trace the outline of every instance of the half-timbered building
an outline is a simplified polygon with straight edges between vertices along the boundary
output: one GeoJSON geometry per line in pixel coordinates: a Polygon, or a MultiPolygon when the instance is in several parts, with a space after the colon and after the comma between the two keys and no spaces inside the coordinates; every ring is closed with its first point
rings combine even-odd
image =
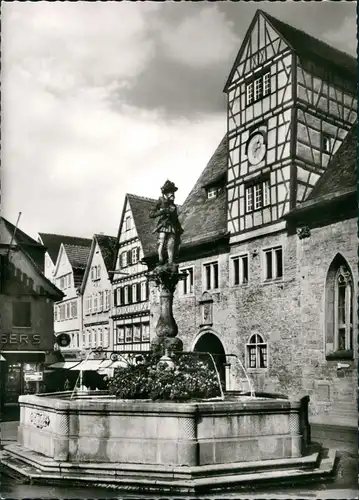
{"type": "Polygon", "coordinates": [[[150,344],[150,320],[149,287],[146,276],[147,266],[143,262],[143,258],[155,249],[156,239],[153,234],[154,222],[149,216],[150,211],[154,206],[157,200],[126,194],[117,240],[116,255],[113,276],[113,296],[112,309],[113,331],[114,338],[113,342],[114,350],[121,351],[139,350],[144,351],[149,350],[150,344]]]}
{"type": "MultiPolygon", "coordinates": [[[[224,89],[228,96],[228,126],[227,133],[182,206],[180,216],[184,230],[180,252],[180,269],[187,272],[187,279],[178,284],[174,304],[174,314],[185,349],[211,352],[215,356],[227,389],[248,389],[243,365],[258,391],[311,396],[311,422],[322,423],[329,420],[356,429],[355,357],[356,305],[353,299],[357,282],[355,189],[356,165],[356,59],[258,10],[247,32],[224,89]]],[[[158,315],[158,300],[154,293],[153,298],[151,328],[155,328],[158,315]]]]}
{"type": "Polygon", "coordinates": [[[109,273],[112,269],[116,243],[116,238],[102,234],[95,234],[93,238],[89,256],[84,276],[80,290],[80,294],[82,297],[82,340],[81,344],[83,349],[102,347],[112,350],[112,340],[110,319],[111,303],[111,276],[109,273]]]}

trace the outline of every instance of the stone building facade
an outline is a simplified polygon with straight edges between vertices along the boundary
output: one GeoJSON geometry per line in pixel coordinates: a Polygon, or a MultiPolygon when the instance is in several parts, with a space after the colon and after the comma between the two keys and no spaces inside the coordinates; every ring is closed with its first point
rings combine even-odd
{"type": "MultiPolygon", "coordinates": [[[[180,253],[180,270],[188,271],[187,279],[178,285],[174,302],[174,315],[186,350],[208,351],[214,355],[227,389],[248,390],[247,372],[257,391],[311,396],[311,418],[313,422],[332,422],[356,426],[356,331],[357,325],[355,296],[357,279],[356,257],[356,60],[261,11],[257,11],[246,35],[225,87],[228,98],[228,131],[182,206],[180,216],[184,231],[180,253]]],[[[155,327],[158,316],[158,299],[154,292],[151,307],[151,332],[155,327]]],[[[146,260],[151,267],[155,259],[154,254],[146,260]]]]}

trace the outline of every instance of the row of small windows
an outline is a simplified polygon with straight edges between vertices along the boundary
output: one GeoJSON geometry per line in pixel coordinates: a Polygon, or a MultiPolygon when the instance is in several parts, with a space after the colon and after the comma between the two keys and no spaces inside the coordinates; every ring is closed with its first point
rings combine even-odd
{"type": "Polygon", "coordinates": [[[71,319],[75,319],[78,317],[77,300],[73,300],[62,304],[56,305],[54,307],[54,320],[57,321],[63,321],[71,319]]]}
{"type": "Polygon", "coordinates": [[[73,285],[73,282],[72,273],[68,273],[68,274],[62,276],[58,278],[56,278],[56,283],[57,287],[61,290],[65,290],[69,288],[73,285]]]}
{"type": "Polygon", "coordinates": [[[141,322],[132,324],[124,325],[117,325],[117,344],[128,344],[144,342],[150,342],[150,326],[148,322],[140,323],[141,322]]]}
{"type": "MultiPolygon", "coordinates": [[[[277,280],[283,277],[283,251],[281,246],[263,250],[263,281],[277,280]]],[[[231,257],[230,266],[232,285],[243,285],[249,283],[249,258],[248,253],[240,256],[231,257]]],[[[219,285],[219,265],[218,261],[203,264],[203,290],[208,291],[218,289],[219,285]]],[[[186,278],[182,280],[180,291],[182,295],[194,294],[194,272],[193,267],[189,268],[181,269],[181,272],[187,272],[186,278]]]]}
{"type": "Polygon", "coordinates": [[[268,72],[253,80],[248,82],[246,86],[246,102],[247,106],[248,106],[261,99],[265,97],[271,93],[271,85],[270,72],[268,72]]]}
{"type": "Polygon", "coordinates": [[[86,315],[98,313],[108,311],[110,308],[110,290],[100,291],[96,292],[89,296],[85,297],[85,313],[86,315]]]}
{"type": "Polygon", "coordinates": [[[124,251],[120,254],[119,259],[119,263],[121,268],[124,268],[131,265],[138,263],[138,262],[140,258],[140,247],[136,247],[129,250],[124,251]]]}
{"type": "Polygon", "coordinates": [[[255,210],[262,209],[270,204],[270,186],[269,181],[268,179],[262,180],[254,184],[248,185],[245,187],[246,205],[246,211],[247,213],[251,212],[255,210]]]}
{"type": "Polygon", "coordinates": [[[149,286],[147,281],[142,281],[142,282],[131,284],[117,288],[114,293],[114,306],[120,306],[132,304],[140,302],[147,301],[149,297],[149,286]]]}
{"type": "Polygon", "coordinates": [[[108,327],[96,327],[94,328],[90,328],[85,330],[82,335],[82,348],[90,348],[103,347],[105,348],[109,346],[109,332],[108,327]]]}

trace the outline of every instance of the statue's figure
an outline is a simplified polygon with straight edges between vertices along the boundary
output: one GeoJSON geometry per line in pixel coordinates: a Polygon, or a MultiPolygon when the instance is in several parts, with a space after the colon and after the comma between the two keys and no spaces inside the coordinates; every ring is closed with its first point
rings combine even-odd
{"type": "Polygon", "coordinates": [[[175,197],[175,193],[178,189],[173,182],[167,180],[161,189],[162,195],[159,199],[156,205],[150,213],[150,218],[158,218],[157,224],[154,233],[158,233],[158,247],[159,263],[162,264],[166,261],[164,255],[165,248],[167,248],[168,259],[168,263],[172,264],[179,248],[180,242],[180,237],[183,232],[183,228],[182,228],[178,218],[177,208],[174,202],[175,197]]]}

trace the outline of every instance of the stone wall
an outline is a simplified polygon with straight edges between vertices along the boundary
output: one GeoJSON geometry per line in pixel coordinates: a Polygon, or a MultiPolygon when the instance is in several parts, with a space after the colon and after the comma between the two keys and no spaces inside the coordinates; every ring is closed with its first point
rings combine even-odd
{"type": "MultiPolygon", "coordinates": [[[[288,236],[285,232],[268,235],[231,246],[231,252],[181,263],[179,269],[194,266],[194,294],[181,297],[180,290],[176,291],[174,302],[174,313],[179,329],[179,337],[184,341],[184,350],[193,350],[197,339],[207,331],[214,333],[221,340],[226,354],[236,354],[246,365],[246,346],[252,333],[260,334],[268,346],[268,368],[252,369],[246,368],[257,390],[280,393],[298,397],[309,394],[311,398],[310,409],[312,419],[321,421],[330,418],[342,423],[356,418],[356,371],[354,361],[346,360],[347,368],[338,370],[338,360],[326,360],[325,345],[325,286],[328,269],[336,254],[340,253],[347,261],[352,271],[355,287],[357,282],[356,253],[356,219],[311,229],[310,237],[301,240],[296,234],[288,236]],[[204,264],[218,259],[220,272],[219,289],[209,292],[213,300],[213,323],[203,326],[201,298],[203,292],[202,269],[204,264]],[[283,247],[283,278],[272,282],[263,282],[263,250],[279,245],[283,247]],[[232,286],[232,256],[247,253],[249,258],[249,284],[232,286]]],[[[235,389],[243,388],[243,373],[233,357],[230,366],[236,383],[235,389]]],[[[152,294],[152,334],[158,317],[158,294],[152,294]]],[[[356,324],[354,324],[353,335],[356,343],[356,324]]]]}

